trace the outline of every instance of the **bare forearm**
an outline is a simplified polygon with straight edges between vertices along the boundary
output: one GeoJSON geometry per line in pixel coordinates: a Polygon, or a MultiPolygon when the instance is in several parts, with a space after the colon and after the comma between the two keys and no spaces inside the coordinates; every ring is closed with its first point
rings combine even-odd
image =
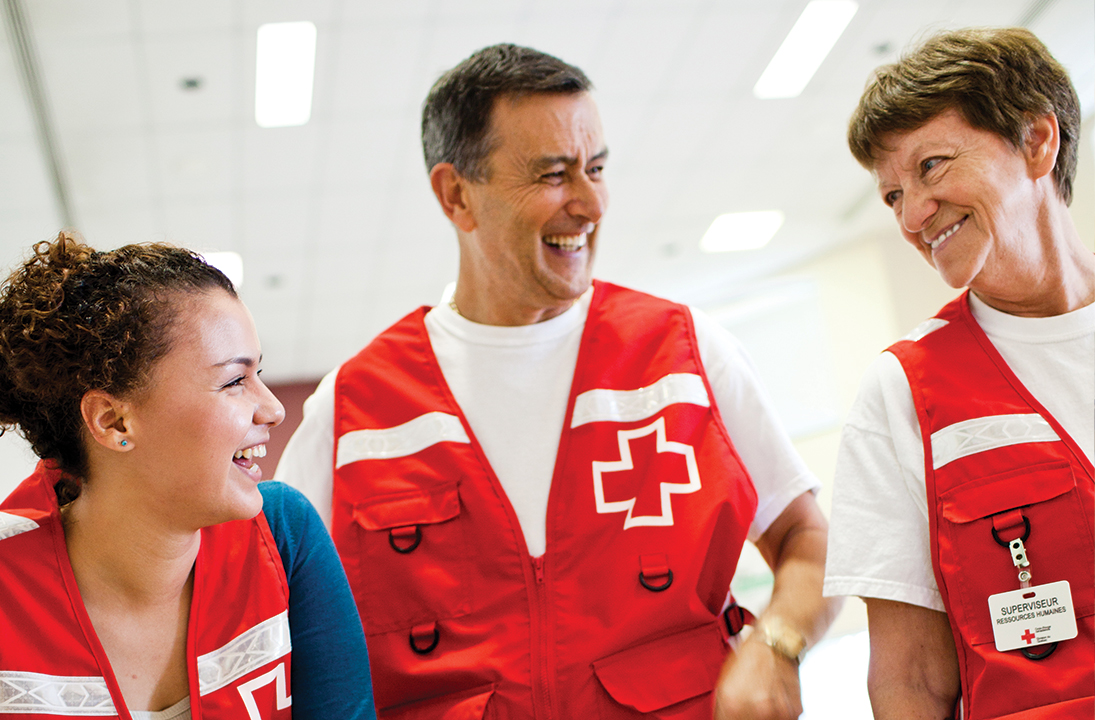
{"type": "Polygon", "coordinates": [[[868,677],[868,689],[874,715],[879,720],[938,720],[952,717],[960,688],[956,651],[946,614],[929,609],[898,602],[866,598],[871,650],[868,677]]]}
{"type": "Polygon", "coordinates": [[[802,505],[796,509],[801,520],[783,533],[779,543],[765,542],[768,533],[757,545],[773,570],[774,583],[771,601],[763,617],[777,618],[786,625],[802,633],[811,647],[822,637],[842,606],[843,598],[823,598],[821,593],[824,576],[825,556],[827,540],[827,523],[814,503],[812,496],[803,496],[793,501],[802,505]]]}

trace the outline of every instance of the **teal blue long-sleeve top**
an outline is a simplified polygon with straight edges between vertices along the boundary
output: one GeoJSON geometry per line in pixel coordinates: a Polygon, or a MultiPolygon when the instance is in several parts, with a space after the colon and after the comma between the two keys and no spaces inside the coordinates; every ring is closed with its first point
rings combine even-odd
{"type": "Polygon", "coordinates": [[[376,718],[365,637],[345,574],[332,541],[314,508],[300,492],[280,482],[272,481],[258,484],[264,500],[263,510],[282,559],[289,586],[289,619],[292,647],[291,687],[293,720],[370,720],[376,718]]]}

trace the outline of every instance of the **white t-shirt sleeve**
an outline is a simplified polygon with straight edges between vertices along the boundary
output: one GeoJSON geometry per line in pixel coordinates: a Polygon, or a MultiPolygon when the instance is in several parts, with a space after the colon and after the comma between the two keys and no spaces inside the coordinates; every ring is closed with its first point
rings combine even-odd
{"type": "Polygon", "coordinates": [[[932,569],[922,440],[908,381],[897,357],[885,351],[870,365],[861,383],[860,390],[843,429],[837,460],[823,594],[827,596],[847,595],[897,601],[945,612],[932,569]]]}
{"type": "Polygon", "coordinates": [[[732,334],[703,312],[691,309],[700,357],[729,437],[751,477],[758,496],[757,512],[749,531],[749,539],[755,542],[792,501],[804,492],[818,492],[820,484],[793,447],[789,437],[779,422],[776,412],[743,346],[732,334]]]}
{"type": "Polygon", "coordinates": [[[333,481],[335,383],[338,371],[337,367],[323,378],[312,395],[303,404],[303,420],[291,437],[279,461],[274,478],[301,491],[316,509],[329,532],[331,528],[333,481]]]}

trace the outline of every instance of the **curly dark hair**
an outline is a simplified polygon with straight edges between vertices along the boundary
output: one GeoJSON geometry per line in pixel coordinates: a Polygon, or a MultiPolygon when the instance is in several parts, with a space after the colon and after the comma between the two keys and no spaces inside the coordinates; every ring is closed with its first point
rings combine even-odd
{"type": "Polygon", "coordinates": [[[971,28],[939,33],[894,64],[878,67],[849,123],[848,144],[858,163],[871,170],[886,135],[913,131],[949,109],[957,109],[972,127],[998,134],[1016,148],[1023,148],[1029,123],[1036,117],[1055,113],[1060,131],[1060,147],[1053,173],[1057,192],[1067,205],[1071,202],[1073,180],[1076,172],[1080,129],[1079,99],[1066,71],[1035,36],[1024,28],[971,28]]]}
{"type": "Polygon", "coordinates": [[[432,87],[423,105],[422,122],[422,142],[427,171],[442,162],[452,163],[459,174],[471,180],[482,181],[488,179],[485,160],[493,149],[490,127],[491,115],[496,98],[536,93],[575,94],[592,89],[592,83],[581,70],[551,55],[530,48],[509,44],[500,44],[480,49],[440,77],[432,87]]]}
{"type": "Polygon", "coordinates": [[[36,243],[31,256],[0,286],[0,429],[17,428],[38,455],[62,471],[63,479],[55,486],[62,505],[75,499],[88,469],[80,404],[88,390],[101,390],[120,396],[141,390],[157,360],[170,349],[170,328],[176,317],[179,295],[220,289],[237,298],[234,286],[225,275],[191,251],[166,244],[128,245],[109,252],[97,252],[74,233],[63,230],[54,240],[36,243]]]}

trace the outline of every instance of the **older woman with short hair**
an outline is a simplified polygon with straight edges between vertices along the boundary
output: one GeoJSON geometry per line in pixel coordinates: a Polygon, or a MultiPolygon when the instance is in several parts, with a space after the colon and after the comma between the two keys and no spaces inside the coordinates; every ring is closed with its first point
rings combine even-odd
{"type": "Polygon", "coordinates": [[[1069,213],[1079,136],[1079,102],[1066,73],[1036,37],[1022,29],[974,29],[938,34],[895,64],[878,69],[849,125],[851,152],[876,178],[881,199],[892,208],[903,236],[951,287],[969,289],[878,358],[868,371],[844,429],[838,462],[825,588],[826,594],[861,596],[867,604],[871,649],[868,685],[876,718],[1092,717],[1095,707],[1093,616],[1095,609],[1095,564],[1091,522],[1095,509],[1092,457],[1095,427],[1095,256],[1083,245],[1069,213]]]}

